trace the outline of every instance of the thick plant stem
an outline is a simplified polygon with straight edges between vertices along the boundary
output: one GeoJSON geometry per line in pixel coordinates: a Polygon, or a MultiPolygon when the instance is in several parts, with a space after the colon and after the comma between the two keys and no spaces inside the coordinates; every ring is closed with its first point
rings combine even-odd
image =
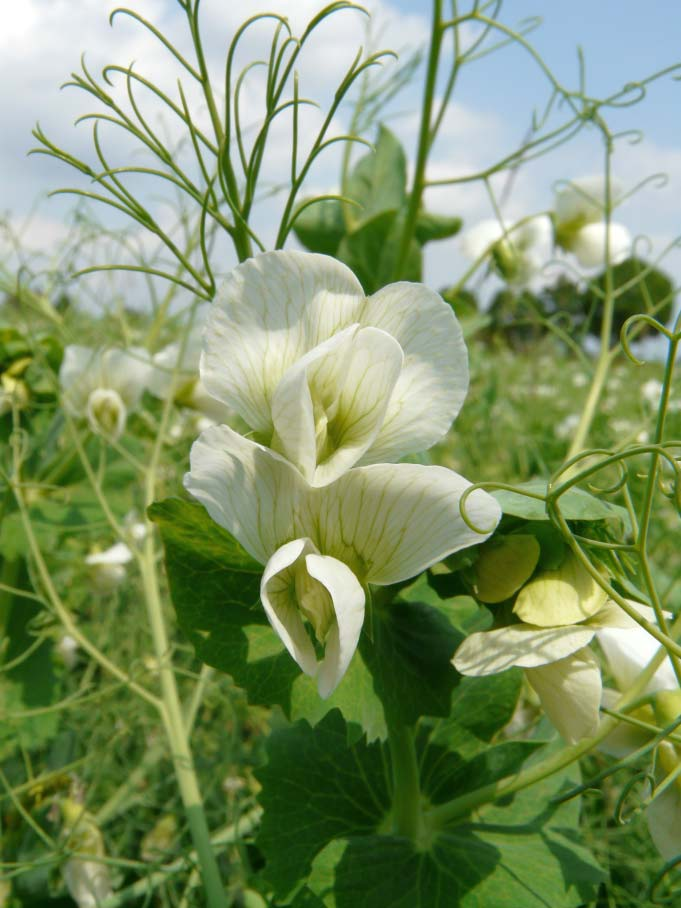
{"type": "Polygon", "coordinates": [[[417,839],[421,831],[421,800],[419,771],[414,742],[413,728],[400,723],[388,725],[388,738],[392,767],[393,789],[392,819],[395,833],[413,840],[417,839]]]}
{"type": "Polygon", "coordinates": [[[155,567],[153,541],[150,535],[146,542],[144,551],[140,558],[140,567],[145,594],[145,601],[158,667],[163,706],[162,715],[181,797],[201,871],[207,902],[209,908],[227,908],[228,902],[215,857],[188,740],[173,668],[169,658],[169,644],[162,612],[162,606],[155,567]]]}

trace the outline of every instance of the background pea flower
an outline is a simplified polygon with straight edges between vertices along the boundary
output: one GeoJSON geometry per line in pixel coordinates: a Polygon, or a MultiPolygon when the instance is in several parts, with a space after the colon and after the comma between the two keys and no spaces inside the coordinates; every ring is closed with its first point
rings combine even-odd
{"type": "Polygon", "coordinates": [[[85,564],[91,569],[94,586],[100,592],[105,593],[113,590],[122,584],[127,575],[127,565],[132,561],[133,555],[129,547],[124,542],[119,542],[105,550],[92,552],[85,557],[85,564]]]}
{"type": "Polygon", "coordinates": [[[510,285],[522,287],[530,282],[548,262],[552,255],[552,228],[550,219],[544,215],[538,215],[515,225],[504,223],[497,219],[486,219],[475,225],[462,236],[462,250],[468,258],[476,260],[487,254],[491,257],[495,271],[510,285]]]}
{"type": "Polygon", "coordinates": [[[59,377],[62,390],[64,406],[73,417],[87,419],[92,431],[115,441],[120,437],[124,430],[128,413],[137,407],[148,380],[150,367],[147,352],[140,348],[122,349],[94,349],[77,345],[69,345],[65,349],[59,377]]]}
{"type": "Polygon", "coordinates": [[[201,412],[216,422],[227,422],[232,415],[230,409],[208,394],[199,376],[199,367],[202,344],[202,335],[210,307],[207,303],[197,306],[189,333],[184,342],[174,341],[153,354],[147,380],[147,387],[151,394],[160,399],[175,398],[179,404],[201,412]]]}
{"type": "MultiPolygon", "coordinates": [[[[631,254],[632,240],[630,232],[624,225],[611,221],[608,226],[605,220],[606,182],[601,175],[580,178],[569,182],[556,193],[554,208],[554,224],[556,244],[575,255],[581,265],[588,268],[605,266],[607,260],[616,265],[631,254]]],[[[622,193],[621,186],[611,179],[610,186],[611,205],[615,204],[622,193]]]]}
{"type": "Polygon", "coordinates": [[[470,485],[462,476],[442,467],[407,464],[380,464],[352,469],[326,487],[311,487],[293,466],[276,452],[242,437],[226,426],[208,428],[191,447],[191,471],[184,477],[187,490],[204,505],[212,519],[236,537],[250,555],[265,566],[260,589],[261,600],[270,623],[305,674],[316,677],[320,696],[328,697],[343,677],[358,643],[363,622],[367,584],[390,585],[411,578],[450,553],[481,542],[491,534],[501,516],[499,506],[491,496],[478,489],[465,501],[468,518],[485,532],[476,532],[463,521],[460,510],[461,496],[470,485]],[[319,661],[312,637],[324,651],[319,661]]]}
{"type": "Polygon", "coordinates": [[[393,461],[406,454],[426,450],[445,435],[463,403],[468,385],[467,354],[460,327],[450,307],[434,292],[419,284],[401,282],[389,285],[367,298],[354,274],[336,259],[318,254],[279,251],[261,254],[236,267],[217,293],[204,333],[201,378],[209,394],[234,410],[256,434],[257,440],[284,455],[314,486],[328,484],[353,465],[393,461]]]}
{"type": "Polygon", "coordinates": [[[513,666],[522,667],[549,718],[567,742],[572,743],[597,732],[602,691],[599,662],[588,646],[600,628],[629,628],[637,625],[607,595],[576,559],[570,554],[558,570],[543,572],[521,589],[513,609],[522,622],[505,627],[471,634],[456,651],[452,662],[463,675],[482,676],[499,673],[513,666]]]}

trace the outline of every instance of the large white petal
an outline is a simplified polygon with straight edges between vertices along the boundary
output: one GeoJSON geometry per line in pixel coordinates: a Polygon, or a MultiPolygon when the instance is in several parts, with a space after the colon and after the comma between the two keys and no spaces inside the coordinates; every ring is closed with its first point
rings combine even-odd
{"type": "Polygon", "coordinates": [[[317,671],[317,660],[313,643],[307,633],[299,606],[291,590],[295,588],[295,580],[291,572],[296,570],[298,560],[307,553],[316,551],[314,546],[309,539],[296,539],[284,545],[275,552],[267,563],[261,581],[260,598],[269,621],[291,655],[305,673],[314,677],[317,671]]]}
{"type": "Polygon", "coordinates": [[[482,676],[501,672],[513,666],[525,668],[536,668],[564,659],[586,646],[594,636],[595,630],[584,625],[549,628],[539,628],[524,623],[490,631],[478,632],[469,635],[458,648],[452,660],[456,669],[464,675],[482,676]]]}
{"type": "Polygon", "coordinates": [[[319,666],[317,678],[319,695],[323,698],[329,697],[344,675],[357,647],[364,619],[365,593],[357,578],[345,564],[332,557],[312,553],[306,556],[306,564],[309,574],[326,588],[332,601],[336,619],[331,626],[325,645],[324,657],[319,666]]]}
{"type": "Polygon", "coordinates": [[[441,467],[406,464],[380,464],[351,470],[330,486],[312,491],[309,512],[302,517],[303,526],[314,526],[320,550],[350,564],[357,575],[373,584],[388,585],[410,578],[455,551],[483,542],[493,531],[501,515],[497,502],[483,490],[476,490],[466,499],[465,509],[469,520],[482,531],[478,533],[464,522],[460,508],[461,497],[471,484],[457,473],[441,467]]]}
{"type": "Polygon", "coordinates": [[[588,649],[584,649],[566,658],[541,667],[525,670],[528,680],[536,692],[548,717],[565,740],[571,744],[596,733],[599,725],[599,712],[602,687],[600,671],[597,659],[588,649]]]}
{"type": "Polygon", "coordinates": [[[359,319],[362,325],[380,328],[395,338],[404,352],[404,364],[391,397],[380,433],[361,462],[372,463],[395,460],[406,453],[414,453],[429,448],[445,435],[459,411],[467,393],[469,378],[467,352],[461,328],[450,306],[435,292],[421,285],[407,282],[398,282],[385,287],[367,299],[359,319]]]}
{"type": "MultiPolygon", "coordinates": [[[[596,630],[596,637],[606,657],[611,671],[620,690],[625,691],[637,680],[640,674],[661,648],[659,642],[638,624],[630,628],[619,628],[611,625],[596,630]]],[[[647,686],[645,692],[650,693],[662,690],[674,690],[678,688],[678,682],[669,657],[666,657],[647,686]]],[[[651,608],[630,600],[630,604],[636,608],[645,619],[656,625],[655,613],[651,608]]]]}
{"type": "Polygon", "coordinates": [[[608,229],[604,221],[587,224],[576,232],[570,242],[569,248],[574,254],[581,265],[586,268],[605,267],[608,261],[612,264],[618,264],[630,255],[632,246],[632,237],[629,231],[625,226],[618,223],[611,222],[608,229]]]}
{"type": "Polygon", "coordinates": [[[357,312],[364,298],[362,287],[348,268],[331,257],[308,253],[276,251],[261,254],[237,266],[218,290],[204,333],[204,350],[201,360],[201,377],[209,393],[235,410],[256,431],[271,432],[270,402],[275,389],[288,368],[311,348],[357,320],[357,312]]]}
{"type": "Polygon", "coordinates": [[[264,564],[282,543],[311,534],[297,531],[297,514],[305,489],[304,480],[295,468],[277,454],[243,437],[226,426],[213,426],[203,431],[192,447],[190,457],[190,472],[185,475],[184,483],[187,491],[203,504],[214,521],[229,531],[255,559],[264,564]]]}

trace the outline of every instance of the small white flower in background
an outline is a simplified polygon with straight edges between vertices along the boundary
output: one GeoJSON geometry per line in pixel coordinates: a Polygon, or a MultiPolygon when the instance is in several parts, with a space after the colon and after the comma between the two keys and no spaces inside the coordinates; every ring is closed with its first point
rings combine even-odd
{"type": "Polygon", "coordinates": [[[199,376],[199,367],[202,345],[202,335],[210,308],[209,304],[205,303],[198,306],[195,310],[190,330],[184,344],[179,341],[171,343],[153,355],[147,382],[147,387],[151,394],[163,400],[172,397],[180,404],[201,412],[218,423],[228,422],[233,415],[232,410],[207,393],[199,376]]]}
{"type": "Polygon", "coordinates": [[[419,284],[404,282],[389,285],[367,298],[352,271],[331,257],[314,254],[282,251],[261,254],[236,267],[217,293],[206,325],[200,371],[207,392],[239,415],[262,443],[285,456],[313,486],[321,486],[334,480],[354,465],[389,461],[429,448],[444,436],[463,403],[468,385],[467,353],[459,325],[451,309],[438,294],[419,284]]]}
{"type": "Polygon", "coordinates": [[[135,543],[140,543],[144,541],[148,535],[149,531],[149,525],[140,519],[137,511],[130,511],[124,518],[123,524],[130,540],[135,543]]]}
{"type": "Polygon", "coordinates": [[[602,687],[599,663],[588,647],[598,630],[605,627],[631,627],[636,625],[619,606],[607,599],[607,595],[573,555],[568,555],[559,570],[542,572],[521,589],[513,609],[522,622],[494,630],[473,633],[463,641],[451,661],[463,675],[482,676],[499,673],[513,666],[523,668],[547,715],[566,741],[572,743],[595,733],[598,729],[602,687]]]}
{"type": "Polygon", "coordinates": [[[149,371],[148,354],[142,348],[118,349],[94,349],[77,345],[66,346],[60,372],[60,381],[65,409],[75,418],[87,419],[92,431],[114,441],[119,439],[124,430],[128,414],[137,407],[145,387],[149,371]]]}
{"type": "MultiPolygon", "coordinates": [[[[616,222],[605,223],[606,183],[602,176],[589,176],[570,181],[556,193],[554,208],[555,243],[565,250],[573,253],[584,268],[603,267],[609,259],[611,265],[621,262],[631,254],[632,238],[627,228],[616,222]]],[[[611,207],[615,206],[622,194],[621,186],[611,179],[610,185],[611,207]]]]}
{"type": "MultiPolygon", "coordinates": [[[[63,879],[69,893],[79,908],[97,908],[106,899],[114,895],[107,865],[97,860],[89,860],[85,857],[72,857],[67,860],[62,869],[63,879]]],[[[67,847],[71,850],[97,858],[104,857],[106,853],[102,835],[92,815],[87,812],[82,805],[67,797],[60,804],[67,847]]]]}
{"type": "Polygon", "coordinates": [[[127,575],[127,566],[133,557],[131,550],[125,543],[119,542],[104,551],[92,552],[85,558],[85,564],[92,569],[93,584],[99,592],[110,592],[122,584],[127,575]]]}
{"type": "Polygon", "coordinates": [[[64,634],[60,638],[55,647],[57,653],[67,668],[72,670],[75,666],[77,661],[78,645],[75,639],[68,634],[64,634]]]}
{"type": "Polygon", "coordinates": [[[648,379],[641,387],[641,396],[643,400],[657,408],[659,403],[663,388],[662,383],[656,379],[648,379]]]}
{"type": "Polygon", "coordinates": [[[477,260],[486,254],[491,257],[495,270],[509,285],[522,286],[527,284],[538,274],[552,257],[552,228],[550,219],[544,215],[539,215],[516,225],[501,222],[496,219],[483,220],[464,233],[461,241],[462,251],[470,259],[477,260]]]}
{"type": "Polygon", "coordinates": [[[470,520],[486,532],[478,534],[463,521],[459,507],[462,494],[471,484],[446,468],[408,464],[378,464],[351,469],[330,485],[311,487],[297,469],[278,454],[239,435],[225,425],[207,429],[193,445],[184,487],[203,504],[214,521],[230,532],[258,562],[265,565],[260,591],[262,603],[272,627],[305,673],[316,678],[320,696],[329,697],[344,675],[358,643],[364,618],[366,584],[390,585],[412,577],[451,553],[483,541],[491,534],[501,516],[499,506],[491,496],[478,489],[467,498],[466,509],[470,520]],[[306,623],[324,653],[319,661],[306,623]]]}
{"type": "Polygon", "coordinates": [[[576,413],[569,414],[555,426],[555,433],[556,437],[565,440],[570,439],[573,435],[580,421],[580,415],[576,413]]]}

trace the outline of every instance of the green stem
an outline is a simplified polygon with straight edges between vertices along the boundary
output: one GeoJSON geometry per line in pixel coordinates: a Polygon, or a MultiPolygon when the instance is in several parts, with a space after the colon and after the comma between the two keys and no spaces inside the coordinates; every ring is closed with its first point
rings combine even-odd
{"type": "Polygon", "coordinates": [[[399,280],[402,275],[415,229],[416,222],[425,186],[425,173],[428,156],[432,142],[431,118],[433,102],[436,86],[440,53],[443,34],[442,23],[442,0],[433,0],[433,18],[423,98],[421,107],[422,111],[413,183],[400,242],[394,280],[399,280]]]}
{"type": "Polygon", "coordinates": [[[413,728],[400,723],[388,724],[388,739],[392,768],[393,790],[392,816],[394,830],[396,834],[416,840],[421,832],[421,805],[420,776],[414,741],[413,728]]]}

